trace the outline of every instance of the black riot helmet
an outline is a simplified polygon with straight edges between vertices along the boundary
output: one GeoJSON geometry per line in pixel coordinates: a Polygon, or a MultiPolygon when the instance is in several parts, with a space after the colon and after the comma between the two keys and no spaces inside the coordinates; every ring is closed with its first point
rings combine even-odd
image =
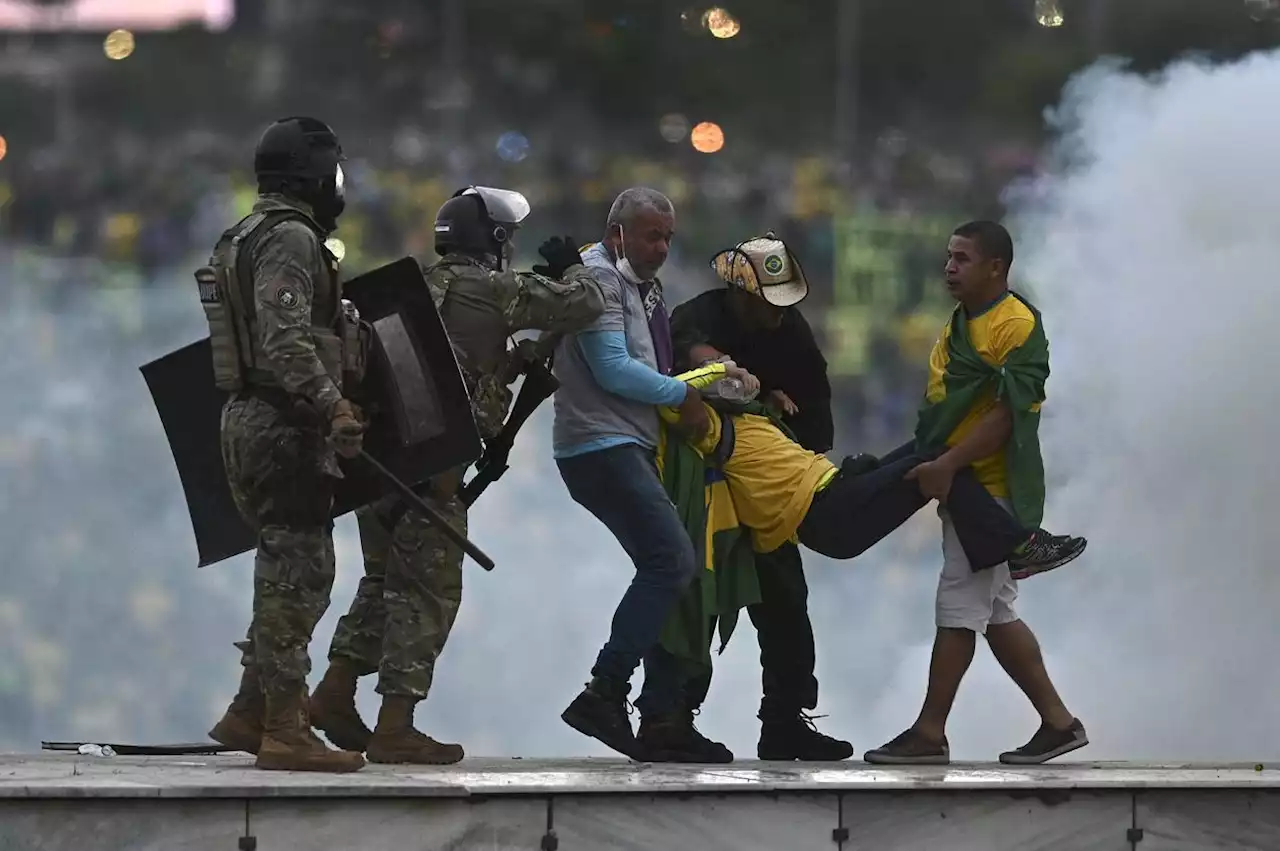
{"type": "Polygon", "coordinates": [[[337,136],[328,125],[314,118],[295,116],[277,120],[265,130],[255,150],[254,165],[260,193],[278,193],[309,204],[320,225],[330,232],[336,229],[336,221],[345,207],[344,178],[340,164],[345,158],[337,136]]]}
{"type": "Polygon", "coordinates": [[[485,261],[500,271],[512,252],[511,240],[520,224],[530,212],[530,206],[526,198],[518,192],[488,187],[471,186],[459,190],[437,211],[435,222],[435,251],[442,256],[451,252],[462,253],[485,261]]]}

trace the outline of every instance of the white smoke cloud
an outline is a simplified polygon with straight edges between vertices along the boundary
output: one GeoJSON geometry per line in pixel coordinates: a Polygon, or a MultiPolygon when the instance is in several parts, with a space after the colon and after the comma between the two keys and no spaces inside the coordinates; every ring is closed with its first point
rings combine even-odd
{"type": "MultiPolygon", "coordinates": [[[[1273,553],[1280,542],[1272,501],[1280,486],[1273,436],[1280,430],[1280,407],[1273,387],[1274,329],[1280,317],[1280,239],[1280,115],[1261,107],[1280,85],[1280,53],[1267,53],[1228,66],[1182,61],[1149,78],[1133,75],[1112,64],[1096,65],[1072,79],[1051,119],[1058,135],[1043,176],[1008,193],[1016,245],[1015,278],[1032,282],[1049,331],[1053,371],[1042,438],[1053,479],[1047,522],[1053,529],[1089,535],[1091,548],[1075,565],[1022,584],[1021,612],[1040,636],[1047,662],[1065,700],[1091,731],[1086,758],[1260,759],[1278,754],[1274,723],[1280,680],[1273,675],[1280,634],[1273,611],[1277,587],[1273,553]]],[[[982,759],[1025,738],[1035,717],[984,648],[962,690],[949,732],[955,757],[982,759]]],[[[890,735],[915,717],[928,654],[921,649],[903,666],[878,708],[890,735]]]]}
{"type": "MultiPolygon", "coordinates": [[[[1280,54],[1263,54],[1227,67],[1183,63],[1145,79],[1102,64],[1079,75],[1067,90],[1055,117],[1060,133],[1044,177],[1010,196],[1019,279],[1033,282],[1054,347],[1050,400],[1042,435],[1052,479],[1047,521],[1052,529],[1089,535],[1087,556],[1059,572],[1024,583],[1019,608],[1041,638],[1052,675],[1094,742],[1081,758],[1262,759],[1275,756],[1274,707],[1280,704],[1274,558],[1280,534],[1269,500],[1280,477],[1272,443],[1280,423],[1270,372],[1272,329],[1280,315],[1280,156],[1280,115],[1268,107],[1280,85],[1280,54]]],[[[38,737],[202,738],[236,687],[235,648],[249,617],[251,556],[197,572],[180,489],[136,365],[199,335],[199,318],[183,300],[182,320],[147,341],[89,338],[73,323],[61,328],[59,373],[85,375],[106,393],[90,422],[49,417],[62,425],[29,439],[62,440],[28,481],[9,468],[6,545],[26,547],[3,571],[13,605],[0,605],[0,625],[14,647],[56,648],[23,663],[43,712],[62,711],[9,729],[8,743],[31,748],[38,737]],[[98,519],[77,557],[52,558],[68,524],[51,506],[98,519]],[[175,606],[159,626],[140,628],[124,607],[147,605],[146,585],[165,587],[175,606]],[[112,381],[91,371],[95,352],[112,352],[112,381]],[[101,717],[87,712],[104,700],[119,708],[101,717]],[[120,493],[146,496],[145,506],[120,501],[120,493]],[[125,421],[146,420],[131,436],[122,434],[125,421]]],[[[433,736],[465,743],[470,754],[538,756],[606,755],[608,751],[567,728],[557,717],[585,680],[632,570],[608,531],[569,500],[550,457],[549,406],[536,415],[518,441],[512,468],[472,512],[471,534],[499,563],[490,575],[467,563],[462,611],[418,721],[433,736]]],[[[870,553],[854,562],[831,562],[806,552],[825,730],[853,740],[859,752],[889,739],[914,720],[924,690],[939,556],[938,520],[926,510],[870,553]]],[[[1037,719],[983,647],[960,694],[949,732],[955,759],[986,759],[1029,738],[1037,719]]],[[[761,677],[754,631],[746,617],[718,668],[699,726],[743,757],[754,756],[761,677]]],[[[317,680],[336,619],[347,607],[361,568],[353,522],[338,523],[339,581],[312,648],[317,680]]],[[[39,337],[14,330],[8,364],[39,357],[39,337]]],[[[15,368],[5,379],[12,398],[23,398],[31,371],[15,368]]],[[[378,708],[371,677],[361,684],[360,707],[371,723],[378,708]]],[[[49,389],[49,405],[81,405],[77,392],[49,389]]]]}

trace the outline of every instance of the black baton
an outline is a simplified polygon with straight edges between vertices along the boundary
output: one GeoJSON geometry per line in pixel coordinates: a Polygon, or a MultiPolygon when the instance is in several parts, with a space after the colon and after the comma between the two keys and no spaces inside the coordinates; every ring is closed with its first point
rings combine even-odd
{"type": "Polygon", "coordinates": [[[374,458],[366,450],[361,449],[359,456],[374,469],[389,483],[415,508],[419,511],[435,526],[461,548],[486,571],[492,571],[495,566],[493,560],[453,526],[434,508],[393,473],[374,458]]]}

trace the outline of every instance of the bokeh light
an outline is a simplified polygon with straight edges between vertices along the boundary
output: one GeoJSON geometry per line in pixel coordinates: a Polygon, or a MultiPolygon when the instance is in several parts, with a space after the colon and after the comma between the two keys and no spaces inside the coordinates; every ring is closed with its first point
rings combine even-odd
{"type": "Polygon", "coordinates": [[[740,32],[741,27],[739,22],[726,9],[719,7],[713,7],[705,12],[702,18],[702,23],[711,33],[714,37],[722,39],[732,38],[740,32]]]}
{"type": "Polygon", "coordinates": [[[6,137],[0,136],[0,160],[3,160],[7,154],[7,142],[6,137]]]}
{"type": "Polygon", "coordinates": [[[496,152],[501,159],[508,162],[519,162],[524,160],[528,155],[530,147],[530,142],[524,135],[516,131],[508,131],[500,136],[496,144],[496,152]]]}
{"type": "Polygon", "coordinates": [[[659,132],[663,139],[670,143],[680,143],[690,131],[689,121],[683,114],[675,113],[669,113],[661,117],[659,124],[659,132]]]}
{"type": "Polygon", "coordinates": [[[690,135],[691,142],[696,151],[703,153],[716,153],[724,147],[724,134],[719,125],[713,122],[705,121],[695,125],[690,135]]]}
{"type": "Polygon", "coordinates": [[[129,30],[118,29],[109,33],[104,40],[103,49],[107,58],[116,61],[125,59],[132,55],[135,49],[135,37],[129,30]]]}
{"type": "Polygon", "coordinates": [[[1035,15],[1037,23],[1043,27],[1058,27],[1064,24],[1064,15],[1057,0],[1035,0],[1035,15]]]}

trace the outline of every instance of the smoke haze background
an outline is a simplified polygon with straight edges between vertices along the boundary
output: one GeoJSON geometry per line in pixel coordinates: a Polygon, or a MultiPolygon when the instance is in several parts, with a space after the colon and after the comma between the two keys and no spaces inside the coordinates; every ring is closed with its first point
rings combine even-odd
{"type": "MultiPolygon", "coordinates": [[[[1259,759],[1275,756],[1276,650],[1274,552],[1280,540],[1269,499],[1279,475],[1272,444],[1280,422],[1272,381],[1272,339],[1280,305],[1274,278],[1280,259],[1280,118],[1270,106],[1280,85],[1280,53],[1217,68],[1187,61],[1149,80],[1100,64],[1074,78],[1053,118],[1061,130],[1044,176],[1009,193],[1016,247],[1015,279],[1032,282],[1054,349],[1043,438],[1052,482],[1046,524],[1091,538],[1088,554],[1065,570],[1024,583],[1020,610],[1039,635],[1060,691],[1091,732],[1086,758],[1259,759]]],[[[0,489],[5,557],[0,646],[22,649],[0,660],[0,679],[34,684],[35,710],[0,705],[10,746],[30,750],[42,739],[201,740],[233,692],[240,672],[234,647],[249,620],[251,554],[199,571],[176,471],[137,366],[206,333],[185,270],[142,305],[117,302],[110,288],[67,296],[52,346],[45,319],[24,308],[24,287],[41,286],[37,272],[7,257],[0,339],[0,379],[9,408],[51,425],[9,440],[38,450],[37,461],[0,489]],[[70,578],[50,570],[52,551],[75,553],[97,571],[70,578]],[[119,332],[145,315],[146,335],[119,332]]],[[[471,514],[471,535],[499,564],[492,575],[466,564],[463,607],[428,701],[417,712],[421,727],[439,739],[463,742],[471,755],[560,756],[609,753],[561,724],[558,715],[584,681],[632,568],[608,532],[569,500],[551,459],[548,404],[519,437],[512,468],[471,514]]],[[[841,563],[805,554],[818,647],[823,730],[852,740],[860,751],[884,742],[912,722],[923,694],[939,556],[938,521],[927,510],[866,557],[841,563]]],[[[986,759],[1029,738],[1037,719],[982,648],[952,716],[950,739],[957,759],[986,759]]],[[[760,684],[754,630],[745,616],[717,671],[699,726],[743,757],[754,757],[760,684]]],[[[348,605],[361,569],[354,521],[337,523],[339,582],[311,650],[317,680],[336,619],[348,605]]],[[[702,272],[675,267],[678,299],[699,288],[702,272]]],[[[378,701],[368,677],[361,686],[360,709],[372,722],[378,701]]]]}

